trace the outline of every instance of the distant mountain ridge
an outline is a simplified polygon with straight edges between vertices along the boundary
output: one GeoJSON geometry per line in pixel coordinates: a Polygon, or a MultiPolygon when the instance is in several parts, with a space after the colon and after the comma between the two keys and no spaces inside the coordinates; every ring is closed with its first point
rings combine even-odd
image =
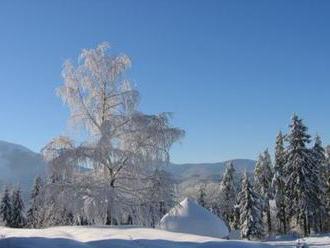
{"type": "MultiPolygon", "coordinates": [[[[30,192],[34,178],[39,175],[43,176],[46,172],[46,164],[39,153],[34,152],[24,146],[4,141],[0,141],[0,186],[7,185],[20,186],[24,193],[27,194],[30,192]]],[[[203,182],[215,181],[219,181],[228,163],[233,162],[235,168],[239,173],[245,170],[248,172],[254,171],[255,161],[247,159],[235,159],[217,163],[202,163],[170,164],[165,167],[165,170],[171,173],[175,179],[179,184],[188,186],[203,182]]]]}
{"type": "Polygon", "coordinates": [[[30,191],[35,177],[40,175],[41,176],[45,175],[46,165],[42,158],[40,154],[34,152],[24,146],[4,141],[0,141],[0,186],[10,185],[13,186],[19,186],[22,190],[25,197],[30,191]]]}
{"type": "Polygon", "coordinates": [[[194,178],[198,178],[201,180],[218,180],[225,170],[226,166],[231,162],[232,162],[237,172],[242,172],[246,170],[248,172],[254,172],[255,163],[257,163],[253,160],[247,159],[232,159],[234,160],[229,160],[221,162],[213,163],[198,163],[176,164],[171,164],[165,169],[172,174],[177,180],[184,180],[194,178]]]}
{"type": "Polygon", "coordinates": [[[236,171],[237,176],[235,180],[239,182],[241,174],[246,170],[248,174],[252,174],[254,171],[256,161],[247,159],[235,159],[216,163],[200,163],[178,164],[171,164],[164,168],[172,174],[178,186],[176,187],[179,197],[183,198],[187,196],[196,197],[196,193],[202,185],[213,183],[219,183],[222,177],[226,167],[230,162],[232,162],[236,171]]]}

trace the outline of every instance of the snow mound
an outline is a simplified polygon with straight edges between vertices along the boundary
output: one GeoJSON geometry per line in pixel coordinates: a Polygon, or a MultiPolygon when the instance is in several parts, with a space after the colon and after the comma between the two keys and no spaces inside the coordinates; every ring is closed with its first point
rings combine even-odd
{"type": "Polygon", "coordinates": [[[214,215],[206,209],[202,207],[193,200],[189,198],[185,198],[179,205],[170,210],[160,221],[159,228],[165,230],[175,232],[185,233],[218,238],[222,238],[227,237],[229,233],[228,229],[225,224],[221,219],[214,215]]]}

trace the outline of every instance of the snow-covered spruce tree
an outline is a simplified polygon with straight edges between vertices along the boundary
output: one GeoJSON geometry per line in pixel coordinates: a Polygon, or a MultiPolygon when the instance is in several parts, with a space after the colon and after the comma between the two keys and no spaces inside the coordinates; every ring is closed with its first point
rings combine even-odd
{"type": "Polygon", "coordinates": [[[309,217],[315,214],[316,209],[320,207],[320,204],[318,196],[321,193],[316,185],[318,181],[318,173],[315,169],[312,151],[305,146],[310,142],[310,137],[307,133],[307,128],[303,123],[303,121],[298,116],[294,114],[291,121],[289,134],[287,136],[288,145],[287,152],[287,159],[285,169],[287,176],[286,190],[288,199],[290,200],[290,204],[287,205],[287,210],[288,216],[298,228],[305,236],[309,235],[310,229],[309,217]]]}
{"type": "Polygon", "coordinates": [[[274,176],[272,181],[272,185],[274,197],[276,205],[276,216],[279,223],[278,232],[282,234],[287,234],[287,227],[286,204],[287,201],[286,196],[286,188],[285,184],[286,180],[285,177],[284,168],[286,161],[286,156],[284,144],[284,137],[280,131],[276,138],[275,151],[275,157],[274,176]]]}
{"type": "Polygon", "coordinates": [[[267,221],[267,228],[268,234],[271,234],[272,230],[271,216],[270,211],[270,207],[269,202],[271,198],[272,200],[272,191],[271,187],[273,175],[273,170],[270,155],[267,149],[259,156],[259,157],[256,163],[254,174],[254,189],[257,194],[261,196],[262,201],[263,205],[263,211],[265,214],[267,221]]]}
{"type": "Polygon", "coordinates": [[[17,228],[21,228],[24,227],[25,223],[24,210],[24,205],[23,201],[21,197],[21,193],[20,189],[17,189],[12,192],[11,200],[12,204],[11,213],[11,227],[17,228]]]}
{"type": "Polygon", "coordinates": [[[1,199],[0,208],[0,215],[3,222],[6,226],[11,226],[11,218],[12,206],[8,187],[6,187],[3,193],[3,195],[1,199]]]}
{"type": "MultiPolygon", "coordinates": [[[[329,217],[330,215],[330,146],[327,146],[326,149],[326,160],[323,175],[321,174],[322,177],[325,182],[325,205],[326,213],[329,217]]],[[[329,231],[330,229],[330,218],[327,218],[325,221],[325,228],[324,226],[325,231],[329,231]]]]}
{"type": "Polygon", "coordinates": [[[240,222],[241,238],[250,240],[257,239],[262,239],[264,235],[263,223],[262,218],[262,203],[260,198],[258,194],[254,191],[252,186],[249,181],[247,173],[245,172],[242,182],[242,186],[241,190],[238,195],[239,208],[240,214],[240,222]]]}
{"type": "Polygon", "coordinates": [[[114,55],[109,53],[109,47],[108,43],[102,43],[95,49],[84,49],[79,58],[77,67],[69,62],[65,63],[63,71],[64,84],[57,90],[59,95],[70,110],[70,123],[87,139],[83,142],[77,144],[68,137],[60,137],[53,140],[41,151],[50,164],[52,177],[55,179],[50,190],[59,192],[60,202],[57,198],[53,203],[63,202],[65,208],[80,216],[88,216],[93,223],[119,223],[123,212],[130,212],[133,205],[135,207],[143,195],[143,186],[148,178],[150,168],[160,163],[165,163],[169,161],[169,150],[173,143],[182,137],[185,132],[171,126],[168,112],[149,116],[137,110],[139,95],[137,91],[125,77],[125,73],[132,63],[126,54],[114,55]],[[63,200],[71,197],[75,195],[76,202],[68,202],[63,200]],[[79,184],[79,193],[74,190],[78,188],[79,184]]]}
{"type": "Polygon", "coordinates": [[[234,177],[235,171],[234,166],[232,162],[230,162],[224,173],[223,177],[220,183],[220,189],[221,201],[219,204],[222,210],[222,216],[224,219],[226,223],[230,230],[233,226],[235,210],[236,198],[236,188],[234,182],[234,177]]]}
{"type": "Polygon", "coordinates": [[[40,199],[40,193],[42,189],[43,184],[42,180],[40,176],[39,176],[35,178],[31,194],[31,198],[30,207],[27,212],[27,226],[35,228],[40,226],[41,222],[40,209],[42,206],[42,199],[40,199]]]}
{"type": "Polygon", "coordinates": [[[326,163],[325,150],[322,146],[321,138],[317,135],[315,138],[315,142],[312,150],[314,170],[315,172],[314,179],[317,180],[313,182],[314,189],[313,191],[317,192],[321,192],[316,196],[318,196],[318,200],[320,204],[318,208],[315,211],[310,217],[311,226],[313,227],[314,231],[319,232],[324,230],[325,221],[329,216],[327,215],[326,206],[326,163]]]}

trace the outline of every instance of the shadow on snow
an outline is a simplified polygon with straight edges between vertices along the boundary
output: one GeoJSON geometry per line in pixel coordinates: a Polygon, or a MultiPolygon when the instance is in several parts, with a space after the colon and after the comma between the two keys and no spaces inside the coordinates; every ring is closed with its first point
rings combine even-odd
{"type": "Polygon", "coordinates": [[[85,242],[81,242],[70,239],[60,238],[53,238],[31,237],[12,237],[8,238],[0,239],[0,247],[3,248],[240,248],[244,247],[249,248],[267,248],[274,247],[264,243],[241,241],[234,241],[226,240],[218,242],[209,242],[201,243],[187,242],[183,242],[163,240],[150,240],[142,239],[130,240],[116,239],[100,240],[85,242]]]}

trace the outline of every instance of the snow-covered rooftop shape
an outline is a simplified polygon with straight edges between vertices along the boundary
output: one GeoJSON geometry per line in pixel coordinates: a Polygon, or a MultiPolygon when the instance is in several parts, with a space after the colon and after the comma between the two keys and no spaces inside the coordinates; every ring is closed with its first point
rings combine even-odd
{"type": "Polygon", "coordinates": [[[189,198],[185,198],[181,203],[169,211],[160,221],[159,228],[164,230],[176,232],[186,233],[198,235],[214,237],[219,238],[223,238],[229,235],[228,229],[223,221],[219,218],[201,206],[193,200],[189,198]]]}

